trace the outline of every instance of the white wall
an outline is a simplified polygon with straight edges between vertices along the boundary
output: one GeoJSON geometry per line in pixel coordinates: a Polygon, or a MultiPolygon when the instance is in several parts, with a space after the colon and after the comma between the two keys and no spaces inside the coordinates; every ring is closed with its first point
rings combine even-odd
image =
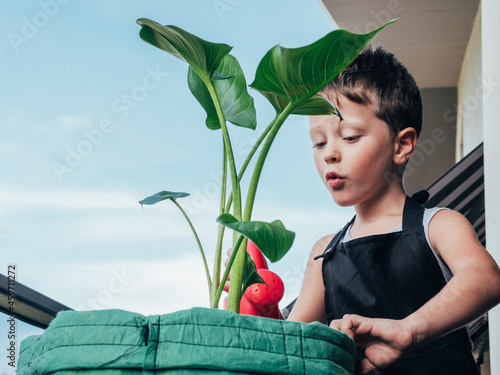
{"type": "MultiPolygon", "coordinates": [[[[485,186],[486,240],[488,250],[500,264],[500,198],[499,194],[500,190],[500,128],[499,124],[500,114],[500,50],[497,45],[500,37],[500,24],[497,19],[500,12],[500,2],[496,0],[483,0],[481,4],[482,20],[482,52],[483,90],[484,148],[485,186]]],[[[489,327],[491,375],[500,375],[500,307],[498,306],[489,312],[489,327]]]]}
{"type": "Polygon", "coordinates": [[[457,121],[456,162],[460,160],[483,141],[483,107],[482,102],[483,95],[482,91],[483,87],[482,80],[482,51],[481,28],[481,8],[479,8],[474,24],[466,51],[458,84],[458,104],[456,109],[457,115],[457,121]]]}
{"type": "MultiPolygon", "coordinates": [[[[500,2],[496,0],[482,0],[474,25],[466,52],[458,85],[457,128],[457,142],[456,159],[459,160],[484,140],[485,205],[486,221],[486,242],[488,250],[500,264],[500,195],[500,146],[500,128],[499,124],[500,114],[500,50],[497,46],[500,35],[500,25],[497,18],[500,13],[500,2]]],[[[489,330],[491,371],[491,375],[500,375],[500,307],[498,306],[489,312],[489,330]]]]}
{"type": "Polygon", "coordinates": [[[410,195],[420,190],[427,188],[455,164],[456,119],[457,118],[455,110],[457,103],[457,88],[429,88],[420,90],[423,102],[423,123],[416,149],[411,157],[405,173],[404,185],[407,193],[410,195]]]}

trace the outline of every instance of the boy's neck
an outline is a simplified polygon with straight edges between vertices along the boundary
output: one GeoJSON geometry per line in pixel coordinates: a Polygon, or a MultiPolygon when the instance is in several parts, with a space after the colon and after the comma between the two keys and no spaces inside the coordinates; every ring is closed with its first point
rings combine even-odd
{"type": "Polygon", "coordinates": [[[367,202],[355,206],[356,216],[355,220],[351,228],[350,232],[352,239],[369,235],[386,233],[402,225],[402,217],[406,198],[406,194],[402,186],[394,186],[385,193],[385,194],[367,202]]]}

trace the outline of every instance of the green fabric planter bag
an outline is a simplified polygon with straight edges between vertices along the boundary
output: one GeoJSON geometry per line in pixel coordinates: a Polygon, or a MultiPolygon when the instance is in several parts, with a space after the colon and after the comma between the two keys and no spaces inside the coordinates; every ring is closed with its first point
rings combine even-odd
{"type": "Polygon", "coordinates": [[[355,348],[353,341],[345,334],[318,323],[309,324],[283,321],[236,314],[225,310],[195,308],[169,314],[146,317],[142,315],[121,310],[107,310],[80,312],[70,311],[60,312],[42,335],[28,337],[21,344],[17,375],[37,374],[110,375],[131,375],[148,373],[164,374],[325,374],[348,375],[354,374],[355,348]]]}

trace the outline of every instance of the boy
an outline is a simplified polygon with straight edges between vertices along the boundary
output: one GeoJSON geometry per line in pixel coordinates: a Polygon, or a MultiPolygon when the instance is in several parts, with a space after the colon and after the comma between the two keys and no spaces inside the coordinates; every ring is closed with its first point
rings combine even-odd
{"type": "Polygon", "coordinates": [[[301,292],[288,320],[308,322],[319,321],[346,332],[357,344],[361,357],[357,372],[377,374],[480,374],[471,354],[470,341],[465,326],[500,302],[500,271],[496,263],[481,245],[468,221],[459,213],[446,209],[426,210],[406,195],[402,181],[405,166],[415,148],[422,121],[422,105],[419,90],[411,75],[391,54],[379,48],[365,50],[331,83],[320,93],[336,104],[343,117],[341,122],[337,116],[315,116],[310,118],[310,134],[313,144],[314,161],[321,178],[339,206],[354,206],[357,216],[336,235],[323,236],[313,247],[307,266],[301,292]]]}

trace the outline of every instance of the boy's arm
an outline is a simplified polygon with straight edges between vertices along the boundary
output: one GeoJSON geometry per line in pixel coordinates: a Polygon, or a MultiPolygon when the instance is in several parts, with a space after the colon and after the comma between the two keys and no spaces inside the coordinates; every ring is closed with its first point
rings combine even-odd
{"type": "Polygon", "coordinates": [[[500,302],[500,269],[494,260],[478,241],[472,226],[461,214],[450,210],[442,210],[437,213],[430,223],[429,235],[432,246],[448,266],[454,275],[447,285],[433,298],[413,314],[400,321],[380,319],[370,319],[354,315],[346,315],[343,319],[332,322],[331,326],[347,333],[364,349],[367,359],[361,364],[363,373],[371,371],[375,367],[384,368],[402,356],[418,348],[428,342],[466,325],[486,312],[500,302]]]}
{"type": "Polygon", "coordinates": [[[309,256],[300,293],[298,298],[288,318],[291,321],[299,321],[309,323],[314,321],[318,321],[326,324],[327,321],[324,300],[324,287],[322,275],[322,259],[314,260],[314,257],[322,254],[333,237],[333,234],[322,238],[316,242],[309,256]]]}
{"type": "Polygon", "coordinates": [[[437,253],[448,266],[454,275],[448,284],[438,294],[419,310],[410,316],[407,320],[412,324],[417,342],[427,342],[463,326],[478,318],[500,302],[500,269],[495,261],[479,242],[473,228],[465,217],[457,212],[449,210],[442,210],[435,215],[429,227],[429,235],[431,244],[437,253]]]}

